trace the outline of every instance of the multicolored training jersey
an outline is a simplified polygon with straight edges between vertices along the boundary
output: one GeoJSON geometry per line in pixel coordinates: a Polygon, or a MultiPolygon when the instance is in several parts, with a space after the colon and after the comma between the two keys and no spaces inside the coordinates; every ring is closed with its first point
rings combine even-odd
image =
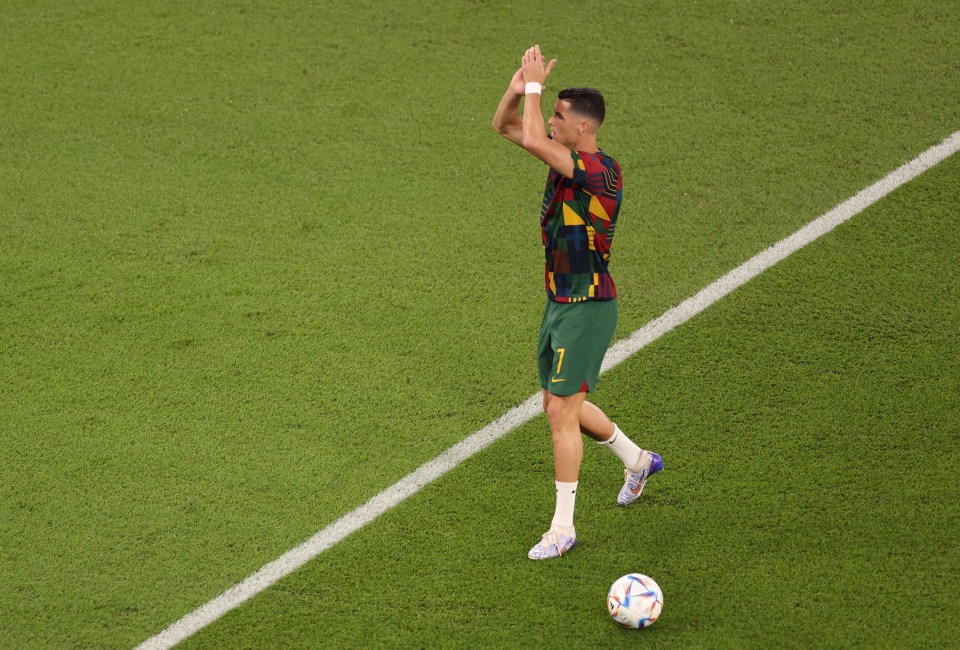
{"type": "Polygon", "coordinates": [[[610,300],[616,298],[616,288],[608,270],[610,251],[617,218],[622,200],[622,178],[619,164],[601,151],[594,153],[572,151],[575,178],[569,179],[550,168],[541,213],[541,227],[546,261],[545,282],[548,299],[558,302],[578,302],[586,300],[610,300]]]}

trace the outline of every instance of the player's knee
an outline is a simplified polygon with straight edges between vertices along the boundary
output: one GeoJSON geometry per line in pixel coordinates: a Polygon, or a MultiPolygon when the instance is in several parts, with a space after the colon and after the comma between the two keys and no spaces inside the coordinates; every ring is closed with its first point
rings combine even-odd
{"type": "Polygon", "coordinates": [[[544,408],[552,428],[556,429],[574,421],[578,421],[577,409],[573,408],[571,404],[566,400],[557,397],[545,399],[544,408]]]}

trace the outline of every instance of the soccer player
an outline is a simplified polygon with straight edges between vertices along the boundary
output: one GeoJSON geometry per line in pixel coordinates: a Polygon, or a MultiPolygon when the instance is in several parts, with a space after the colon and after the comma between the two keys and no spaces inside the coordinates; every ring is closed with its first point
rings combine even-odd
{"type": "Polygon", "coordinates": [[[582,433],[608,448],[623,461],[625,481],[616,501],[627,506],[639,497],[649,476],[663,468],[661,456],[638,447],[596,406],[585,399],[595,388],[604,355],[613,338],[618,315],[616,288],[608,270],[611,244],[622,199],[621,166],[597,146],[597,132],[606,114],[602,94],[593,88],[570,88],[560,91],[551,119],[545,123],[541,103],[543,85],[557,60],[546,62],[537,44],[525,51],[520,68],[515,72],[493,118],[493,129],[550,166],[540,218],[545,254],[547,304],[539,335],[538,352],[539,377],[543,395],[543,405],[552,433],[556,488],[556,508],[550,529],[527,555],[532,559],[547,559],[561,556],[578,543],[572,519],[583,451],[582,433]]]}

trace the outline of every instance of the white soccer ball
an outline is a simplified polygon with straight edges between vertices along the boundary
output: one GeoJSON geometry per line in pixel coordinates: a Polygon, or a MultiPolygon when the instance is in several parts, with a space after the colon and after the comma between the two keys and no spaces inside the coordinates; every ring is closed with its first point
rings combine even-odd
{"type": "Polygon", "coordinates": [[[614,582],[608,591],[607,600],[608,611],[613,619],[622,626],[630,628],[645,628],[653,624],[660,615],[663,604],[663,594],[657,582],[648,576],[637,573],[633,573],[621,577],[614,582]]]}

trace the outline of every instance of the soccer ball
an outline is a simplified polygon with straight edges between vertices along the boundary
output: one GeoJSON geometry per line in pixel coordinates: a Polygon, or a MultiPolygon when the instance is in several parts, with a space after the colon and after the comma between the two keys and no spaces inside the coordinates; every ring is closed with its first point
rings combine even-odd
{"type": "Polygon", "coordinates": [[[622,626],[630,628],[645,628],[653,624],[660,615],[663,604],[663,594],[657,582],[648,576],[637,573],[633,573],[621,577],[614,582],[608,591],[607,600],[608,611],[613,619],[622,626]]]}

